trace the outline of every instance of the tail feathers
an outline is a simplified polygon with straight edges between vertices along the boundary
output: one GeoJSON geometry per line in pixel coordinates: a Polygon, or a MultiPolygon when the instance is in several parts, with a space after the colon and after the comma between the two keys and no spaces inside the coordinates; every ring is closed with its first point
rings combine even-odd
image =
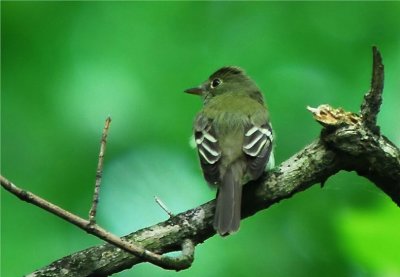
{"type": "Polygon", "coordinates": [[[229,167],[224,176],[220,185],[217,198],[216,209],[213,226],[216,231],[222,236],[225,236],[238,231],[240,225],[241,213],[241,207],[242,187],[240,183],[240,178],[237,178],[239,174],[235,173],[232,169],[232,167],[229,167]]]}

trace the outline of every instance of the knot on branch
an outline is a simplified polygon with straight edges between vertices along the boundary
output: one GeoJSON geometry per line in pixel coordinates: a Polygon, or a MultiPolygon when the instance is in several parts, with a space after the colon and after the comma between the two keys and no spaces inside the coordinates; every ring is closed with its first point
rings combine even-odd
{"type": "Polygon", "coordinates": [[[372,48],[373,52],[373,62],[372,71],[371,88],[364,96],[361,106],[361,115],[343,110],[342,108],[333,108],[327,104],[321,105],[318,108],[306,107],[313,115],[314,119],[326,128],[334,127],[338,128],[344,126],[359,125],[361,124],[373,133],[379,135],[380,131],[377,125],[377,116],[380,110],[380,107],[382,103],[382,98],[384,79],[384,67],[381,55],[377,48],[375,46],[372,48]]]}

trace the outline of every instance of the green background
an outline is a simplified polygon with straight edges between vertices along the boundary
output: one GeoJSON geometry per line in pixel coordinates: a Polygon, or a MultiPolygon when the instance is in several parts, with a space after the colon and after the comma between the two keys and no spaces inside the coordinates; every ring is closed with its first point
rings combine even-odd
{"type": "MultiPolygon", "coordinates": [[[[400,2],[390,2],[185,2],[42,2],[5,2],[1,1],[1,173],[15,183],[85,218],[91,202],[101,130],[107,114],[113,118],[108,141],[98,219],[100,224],[119,235],[165,220],[167,215],[154,203],[153,196],[159,196],[174,213],[187,210],[213,198],[215,194],[203,181],[195,151],[188,145],[193,118],[202,105],[200,99],[183,93],[183,89],[197,85],[222,65],[240,65],[259,84],[267,100],[276,134],[276,159],[278,164],[315,139],[321,129],[304,107],[327,103],[357,112],[363,95],[368,90],[371,72],[371,45],[377,45],[383,54],[386,72],[384,102],[378,119],[383,133],[396,144],[400,144],[399,112],[400,106],[400,2]]],[[[316,186],[243,221],[239,233],[227,238],[213,237],[197,247],[195,262],[191,268],[182,272],[168,272],[144,263],[114,276],[308,276],[400,276],[400,211],[390,199],[366,180],[353,173],[342,172],[328,180],[324,188],[316,186]]],[[[73,252],[102,243],[77,228],[1,190],[1,276],[21,276],[73,252]]]]}

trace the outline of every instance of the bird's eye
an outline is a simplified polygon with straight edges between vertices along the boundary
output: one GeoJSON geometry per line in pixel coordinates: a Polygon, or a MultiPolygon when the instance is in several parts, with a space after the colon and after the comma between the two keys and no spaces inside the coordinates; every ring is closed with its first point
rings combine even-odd
{"type": "Polygon", "coordinates": [[[218,86],[222,83],[222,80],[218,78],[217,78],[213,80],[212,80],[211,84],[211,88],[214,88],[218,86]]]}

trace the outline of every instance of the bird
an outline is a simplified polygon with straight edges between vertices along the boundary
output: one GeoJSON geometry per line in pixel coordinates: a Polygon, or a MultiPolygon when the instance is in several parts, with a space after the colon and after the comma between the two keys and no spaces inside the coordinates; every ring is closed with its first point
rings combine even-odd
{"type": "Polygon", "coordinates": [[[195,118],[193,126],[194,139],[205,180],[212,186],[217,188],[216,205],[213,226],[214,230],[221,236],[226,236],[237,232],[240,226],[241,212],[242,186],[252,180],[257,180],[264,172],[268,162],[270,167],[273,167],[273,132],[267,108],[264,102],[263,95],[254,81],[248,76],[242,68],[235,66],[224,66],[210,75],[208,79],[199,86],[183,90],[187,93],[201,96],[203,100],[203,107],[195,118]]]}

